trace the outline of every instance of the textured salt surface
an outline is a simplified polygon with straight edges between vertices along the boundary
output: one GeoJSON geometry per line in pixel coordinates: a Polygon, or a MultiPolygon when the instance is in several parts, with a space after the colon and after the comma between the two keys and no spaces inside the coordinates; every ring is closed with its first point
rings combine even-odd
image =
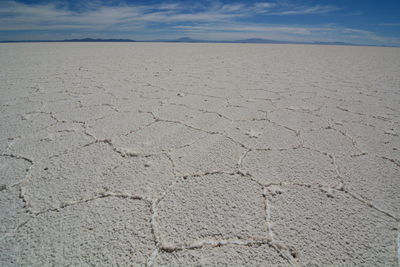
{"type": "Polygon", "coordinates": [[[111,43],[55,44],[1,44],[0,52],[0,266],[38,265],[118,265],[175,266],[211,265],[284,266],[290,265],[399,266],[400,172],[400,52],[395,48],[349,47],[285,45],[111,43]]]}

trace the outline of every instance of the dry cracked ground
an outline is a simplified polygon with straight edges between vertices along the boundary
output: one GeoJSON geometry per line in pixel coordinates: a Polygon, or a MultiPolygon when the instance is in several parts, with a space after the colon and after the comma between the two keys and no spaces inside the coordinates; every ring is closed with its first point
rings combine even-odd
{"type": "Polygon", "coordinates": [[[279,45],[205,44],[88,44],[0,44],[0,266],[41,265],[114,265],[175,266],[210,265],[283,266],[292,265],[399,266],[400,173],[400,49],[391,48],[279,45]]]}

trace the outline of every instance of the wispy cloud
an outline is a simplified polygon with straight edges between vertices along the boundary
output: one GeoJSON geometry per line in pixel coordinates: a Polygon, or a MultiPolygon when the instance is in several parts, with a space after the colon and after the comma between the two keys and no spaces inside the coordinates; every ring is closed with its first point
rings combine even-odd
{"type": "Polygon", "coordinates": [[[333,6],[327,6],[315,5],[317,6],[307,7],[301,7],[291,10],[281,11],[274,14],[279,15],[290,15],[309,14],[324,14],[336,11],[340,9],[340,8],[333,6]]]}
{"type": "MultiPolygon", "coordinates": [[[[18,36],[22,39],[26,36],[35,36],[39,38],[53,34],[59,38],[65,38],[69,36],[83,36],[122,36],[137,39],[144,39],[171,38],[182,35],[213,40],[249,38],[251,37],[300,41],[318,40],[323,41],[347,41],[352,40],[365,43],[369,41],[396,43],[397,39],[386,39],[371,32],[352,28],[341,27],[335,24],[316,25],[286,24],[276,24],[266,23],[270,17],[275,18],[279,16],[290,18],[296,15],[302,16],[318,16],[338,11],[340,7],[329,5],[314,5],[296,4],[297,2],[279,0],[250,3],[244,1],[228,4],[217,1],[202,1],[190,4],[186,2],[173,2],[154,4],[128,4],[124,2],[108,1],[110,2],[98,1],[77,2],[73,8],[65,2],[47,2],[43,4],[26,4],[11,0],[0,1],[0,39],[6,39],[10,36],[18,36]],[[251,21],[256,16],[265,18],[263,22],[251,21]]],[[[392,26],[396,24],[385,23],[381,25],[392,26]]]]}
{"type": "Polygon", "coordinates": [[[400,22],[398,23],[381,23],[377,25],[379,26],[387,26],[400,27],[400,22]]]}
{"type": "Polygon", "coordinates": [[[15,1],[2,1],[0,5],[0,30],[4,31],[11,30],[35,30],[41,27],[46,30],[51,26],[54,30],[58,26],[63,29],[67,28],[69,24],[72,29],[80,28],[107,27],[111,27],[126,23],[139,22],[137,23],[176,22],[209,22],[234,20],[243,17],[250,17],[255,14],[264,13],[278,14],[276,10],[285,10],[280,12],[281,15],[306,14],[328,12],[335,9],[329,6],[318,6],[302,7],[292,6],[293,10],[289,10],[287,6],[281,4],[269,2],[260,2],[252,4],[222,4],[217,2],[194,11],[188,6],[184,6],[180,3],[173,3],[158,5],[133,5],[123,4],[111,6],[90,3],[85,6],[82,11],[73,11],[62,5],[58,5],[54,3],[30,5],[19,3],[15,1]]]}

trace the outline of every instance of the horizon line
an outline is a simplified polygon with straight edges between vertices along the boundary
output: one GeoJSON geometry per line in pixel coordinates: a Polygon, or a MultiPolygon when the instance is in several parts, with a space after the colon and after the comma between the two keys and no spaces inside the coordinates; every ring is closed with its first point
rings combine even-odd
{"type": "Polygon", "coordinates": [[[350,43],[338,41],[307,41],[302,42],[298,41],[288,41],[278,40],[259,38],[250,38],[235,40],[211,40],[193,39],[189,37],[184,37],[173,39],[165,39],[143,40],[137,40],[126,38],[89,38],[77,38],[57,40],[6,40],[0,41],[0,43],[25,43],[66,42],[89,42],[87,43],[96,42],[129,42],[170,43],[235,43],[258,44],[293,44],[316,45],[325,45],[348,46],[358,46],[381,47],[392,47],[399,48],[400,46],[392,45],[358,44],[360,43],[350,43]]]}

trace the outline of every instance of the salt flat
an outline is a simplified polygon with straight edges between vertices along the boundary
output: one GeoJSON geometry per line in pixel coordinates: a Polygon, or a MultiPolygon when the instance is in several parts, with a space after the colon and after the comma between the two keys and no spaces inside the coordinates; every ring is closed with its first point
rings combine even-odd
{"type": "Polygon", "coordinates": [[[225,265],[267,266],[272,265],[326,265],[399,266],[400,171],[400,48],[237,44],[99,43],[29,43],[31,44],[0,44],[0,266],[36,265],[143,265],[152,266],[225,265]]]}

